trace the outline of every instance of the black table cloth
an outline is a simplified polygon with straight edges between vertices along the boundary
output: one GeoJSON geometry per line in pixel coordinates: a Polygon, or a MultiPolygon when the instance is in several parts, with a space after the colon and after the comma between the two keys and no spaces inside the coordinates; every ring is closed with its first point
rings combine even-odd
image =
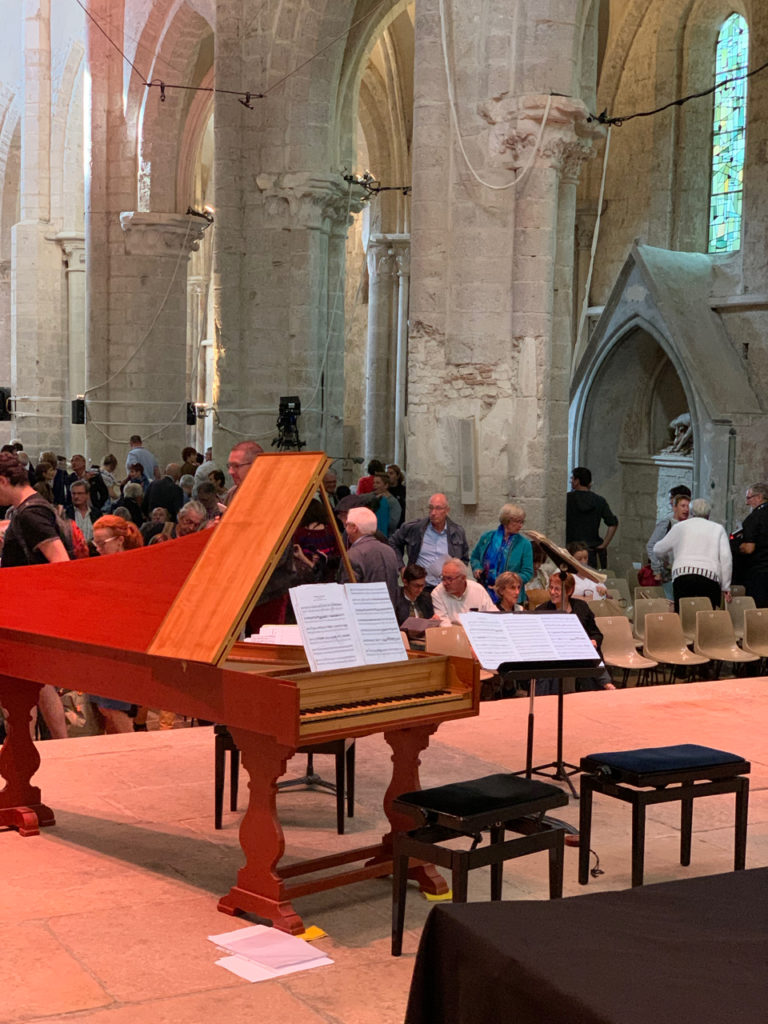
{"type": "Polygon", "coordinates": [[[411,985],[406,1024],[764,1024],[768,1019],[768,867],[648,886],[624,891],[585,895],[557,901],[525,901],[437,906],[431,911],[422,936],[411,985]]]}

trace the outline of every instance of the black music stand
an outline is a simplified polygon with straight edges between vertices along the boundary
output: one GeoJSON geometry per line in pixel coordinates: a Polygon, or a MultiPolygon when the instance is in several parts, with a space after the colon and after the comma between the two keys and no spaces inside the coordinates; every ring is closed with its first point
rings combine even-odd
{"type": "Polygon", "coordinates": [[[580,772],[582,768],[563,760],[564,701],[563,682],[565,678],[586,678],[594,676],[601,668],[601,661],[597,659],[590,664],[582,663],[563,666],[560,662],[556,665],[522,667],[515,663],[504,663],[498,666],[498,672],[506,678],[523,681],[529,680],[529,705],[527,729],[526,758],[526,769],[513,773],[523,775],[530,779],[533,774],[566,782],[574,798],[578,800],[578,794],[569,777],[580,772]],[[533,767],[534,713],[535,687],[537,678],[555,678],[558,683],[557,730],[556,753],[555,760],[533,767]]]}

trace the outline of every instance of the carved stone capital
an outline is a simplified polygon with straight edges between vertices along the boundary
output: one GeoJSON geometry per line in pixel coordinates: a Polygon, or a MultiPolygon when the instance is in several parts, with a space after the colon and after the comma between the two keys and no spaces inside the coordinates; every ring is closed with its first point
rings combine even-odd
{"type": "Polygon", "coordinates": [[[369,240],[366,252],[369,278],[372,282],[383,277],[393,277],[397,271],[397,258],[390,241],[390,237],[386,235],[372,235],[369,240]]]}
{"type": "Polygon", "coordinates": [[[498,166],[520,171],[533,158],[537,166],[554,168],[568,181],[577,182],[582,164],[593,155],[593,140],[603,134],[604,130],[596,123],[588,121],[588,110],[582,102],[567,97],[539,95],[528,95],[512,97],[505,94],[489,100],[480,106],[479,113],[489,126],[489,148],[492,161],[498,166]],[[540,133],[541,139],[539,150],[534,157],[532,152],[540,133]],[[546,114],[546,123],[541,133],[541,125],[546,114]]]}
{"type": "Polygon", "coordinates": [[[68,272],[85,272],[86,257],[85,252],[85,239],[83,234],[72,232],[61,232],[55,236],[55,240],[60,244],[62,251],[62,259],[68,272]]]}
{"type": "Polygon", "coordinates": [[[161,256],[177,258],[184,253],[188,256],[199,249],[200,242],[210,222],[194,215],[129,212],[121,212],[120,222],[124,235],[126,253],[130,255],[151,256],[161,256]]]}
{"type": "Polygon", "coordinates": [[[264,173],[256,176],[255,183],[263,198],[266,212],[269,218],[288,219],[308,229],[330,231],[341,229],[345,231],[352,222],[351,215],[360,211],[365,193],[359,186],[345,182],[341,177],[323,177],[306,172],[273,175],[264,173]]]}

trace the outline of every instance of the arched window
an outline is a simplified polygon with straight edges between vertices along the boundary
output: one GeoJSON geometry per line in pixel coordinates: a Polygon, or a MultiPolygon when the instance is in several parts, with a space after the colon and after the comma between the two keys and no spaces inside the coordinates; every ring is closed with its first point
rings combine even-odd
{"type": "Polygon", "coordinates": [[[748,69],[748,25],[741,15],[734,13],[724,23],[719,34],[716,49],[715,68],[717,88],[714,95],[709,237],[708,251],[712,253],[731,252],[739,249],[741,241],[742,204],[745,143],[747,80],[744,76],[748,69]]]}

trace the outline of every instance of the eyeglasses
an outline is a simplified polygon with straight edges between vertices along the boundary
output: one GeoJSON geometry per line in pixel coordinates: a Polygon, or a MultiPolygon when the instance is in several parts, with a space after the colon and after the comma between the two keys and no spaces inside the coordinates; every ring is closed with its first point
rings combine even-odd
{"type": "Polygon", "coordinates": [[[109,535],[111,536],[101,537],[94,536],[93,542],[95,547],[100,550],[112,541],[116,541],[118,539],[116,535],[109,535]]]}
{"type": "Polygon", "coordinates": [[[234,462],[226,462],[226,469],[235,469],[244,467],[253,464],[249,461],[247,462],[240,462],[242,463],[234,462]]]}
{"type": "Polygon", "coordinates": [[[463,575],[454,575],[450,576],[446,575],[441,575],[440,579],[444,582],[453,582],[461,579],[465,579],[467,577],[463,575]]]}

